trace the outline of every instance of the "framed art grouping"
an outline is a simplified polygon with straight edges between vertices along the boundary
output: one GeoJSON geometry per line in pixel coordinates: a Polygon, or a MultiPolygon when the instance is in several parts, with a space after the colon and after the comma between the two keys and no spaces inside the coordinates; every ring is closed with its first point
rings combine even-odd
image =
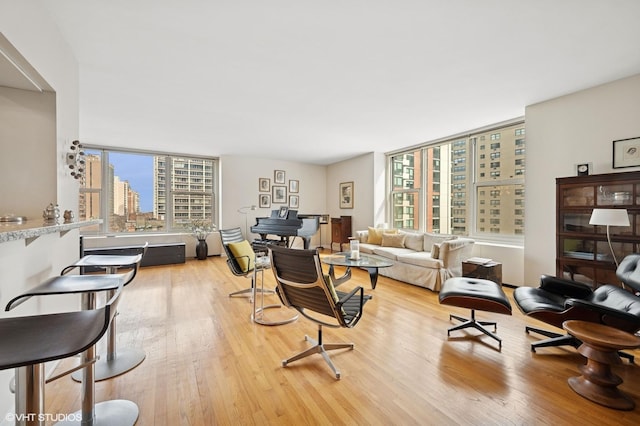
{"type": "Polygon", "coordinates": [[[353,204],[354,182],[343,182],[339,184],[339,207],[345,209],[353,209],[353,204]]]}
{"type": "Polygon", "coordinates": [[[613,168],[620,168],[640,166],[640,137],[636,137],[634,138],[630,138],[613,141],[613,168]]]}

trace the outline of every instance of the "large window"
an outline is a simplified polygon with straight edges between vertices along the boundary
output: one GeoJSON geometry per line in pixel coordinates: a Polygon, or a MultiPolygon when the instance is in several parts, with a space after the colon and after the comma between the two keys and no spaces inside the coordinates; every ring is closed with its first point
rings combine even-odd
{"type": "Polygon", "coordinates": [[[523,122],[519,121],[496,128],[471,132],[467,135],[433,143],[390,155],[391,217],[393,228],[425,230],[430,232],[489,237],[500,239],[520,239],[524,230],[524,216],[525,128],[523,122]]]}
{"type": "Polygon", "coordinates": [[[214,192],[216,178],[217,160],[212,158],[193,157],[139,152],[128,152],[89,147],[85,149],[85,178],[80,188],[79,215],[80,220],[102,218],[103,224],[92,229],[83,229],[83,233],[101,232],[114,233],[157,232],[183,232],[185,225],[193,220],[203,220],[213,222],[216,215],[216,196],[214,192]]]}

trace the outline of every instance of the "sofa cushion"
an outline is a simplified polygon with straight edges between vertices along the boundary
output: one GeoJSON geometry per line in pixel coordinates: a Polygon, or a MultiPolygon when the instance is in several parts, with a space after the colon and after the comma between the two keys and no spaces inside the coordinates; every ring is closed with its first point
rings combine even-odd
{"type": "Polygon", "coordinates": [[[429,252],[413,252],[411,253],[400,254],[396,257],[399,262],[413,265],[427,268],[436,269],[443,267],[443,261],[438,259],[433,258],[429,252]]]}
{"type": "Polygon", "coordinates": [[[368,237],[367,244],[374,244],[381,245],[382,241],[382,234],[385,233],[393,234],[397,233],[397,229],[386,229],[380,228],[368,227],[368,237]]]}
{"type": "Polygon", "coordinates": [[[458,236],[447,234],[438,234],[426,232],[424,234],[424,239],[423,250],[427,252],[431,250],[434,243],[441,243],[448,240],[456,239],[458,236]]]}
{"type": "Polygon", "coordinates": [[[404,232],[405,239],[404,243],[405,247],[416,251],[424,251],[424,234],[422,233],[408,232],[404,232]]]}
{"type": "Polygon", "coordinates": [[[388,233],[383,231],[381,245],[383,247],[390,247],[405,248],[405,235],[396,233],[397,234],[388,233]]]}
{"type": "Polygon", "coordinates": [[[391,260],[397,260],[398,256],[404,254],[414,253],[414,251],[410,249],[405,248],[385,247],[379,247],[373,250],[373,254],[381,256],[391,260]]]}

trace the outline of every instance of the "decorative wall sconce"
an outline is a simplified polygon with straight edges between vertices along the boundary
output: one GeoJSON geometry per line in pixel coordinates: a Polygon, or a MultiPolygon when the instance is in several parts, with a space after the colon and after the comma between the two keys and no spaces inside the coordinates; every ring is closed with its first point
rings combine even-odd
{"type": "Polygon", "coordinates": [[[71,172],[70,171],[71,176],[80,181],[81,183],[84,182],[85,174],[85,164],[84,153],[82,150],[82,146],[78,140],[74,140],[71,145],[69,151],[66,156],[66,162],[71,172]]]}

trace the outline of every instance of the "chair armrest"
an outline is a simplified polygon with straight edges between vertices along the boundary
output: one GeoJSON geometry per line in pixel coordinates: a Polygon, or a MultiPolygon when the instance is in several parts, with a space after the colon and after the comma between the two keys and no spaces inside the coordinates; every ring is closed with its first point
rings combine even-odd
{"type": "Polygon", "coordinates": [[[540,281],[540,288],[551,293],[564,296],[571,298],[582,299],[589,297],[593,292],[590,286],[586,284],[578,282],[547,275],[542,275],[540,281]]]}

